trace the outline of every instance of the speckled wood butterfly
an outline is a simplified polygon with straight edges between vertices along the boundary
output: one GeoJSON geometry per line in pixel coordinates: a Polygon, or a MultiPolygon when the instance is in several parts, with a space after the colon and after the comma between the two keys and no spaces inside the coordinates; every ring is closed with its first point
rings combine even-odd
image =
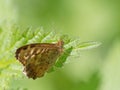
{"type": "Polygon", "coordinates": [[[23,64],[24,68],[23,72],[27,75],[28,78],[31,78],[36,79],[36,78],[44,76],[45,72],[49,70],[54,64],[59,56],[60,56],[63,51],[63,41],[61,40],[57,41],[59,42],[52,44],[54,43],[35,43],[26,45],[21,47],[17,49],[15,54],[17,55],[15,56],[16,58],[17,59],[23,64]]]}

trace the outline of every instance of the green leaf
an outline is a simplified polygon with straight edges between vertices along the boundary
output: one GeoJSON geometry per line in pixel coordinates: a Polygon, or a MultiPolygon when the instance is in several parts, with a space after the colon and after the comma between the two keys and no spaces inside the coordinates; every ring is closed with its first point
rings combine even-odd
{"type": "Polygon", "coordinates": [[[101,45],[101,42],[95,42],[91,41],[89,42],[84,42],[80,43],[76,48],[75,46],[75,49],[86,50],[95,48],[101,45]]]}
{"type": "Polygon", "coordinates": [[[62,67],[65,62],[70,55],[73,49],[73,47],[69,47],[71,48],[66,49],[62,55],[60,56],[55,65],[57,67],[62,67]]]}
{"type": "MultiPolygon", "coordinates": [[[[14,24],[15,25],[9,25],[1,24],[4,26],[0,27],[0,46],[0,82],[0,86],[3,85],[0,88],[2,90],[9,88],[9,86],[11,79],[20,79],[24,77],[25,77],[22,73],[23,66],[15,59],[15,53],[16,49],[24,45],[32,43],[49,43],[58,42],[58,40],[63,40],[64,42],[64,51],[60,57],[58,59],[55,64],[48,72],[53,72],[57,68],[61,68],[64,64],[70,55],[71,57],[72,53],[74,53],[81,50],[91,49],[99,46],[102,43],[96,42],[89,42],[81,43],[79,39],[74,39],[70,37],[68,36],[70,35],[61,35],[57,33],[53,32],[47,32],[45,31],[41,28],[34,29],[32,28],[22,28],[14,24]]],[[[75,53],[74,55],[76,55],[75,53]]]]}

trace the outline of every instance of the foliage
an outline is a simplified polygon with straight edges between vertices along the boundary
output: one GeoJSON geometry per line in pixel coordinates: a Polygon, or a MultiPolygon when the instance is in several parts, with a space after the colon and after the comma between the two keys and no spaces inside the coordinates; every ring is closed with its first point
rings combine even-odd
{"type": "Polygon", "coordinates": [[[25,77],[22,73],[22,69],[23,69],[22,65],[14,58],[16,49],[24,45],[37,42],[38,43],[51,43],[56,42],[60,39],[62,39],[64,42],[64,52],[57,61],[55,65],[53,66],[56,68],[52,68],[49,72],[53,71],[57,68],[60,67],[58,68],[62,67],[68,58],[69,57],[72,55],[76,55],[78,53],[75,53],[81,51],[79,50],[90,49],[98,46],[101,44],[98,42],[89,42],[81,43],[79,39],[73,39],[71,38],[67,35],[58,34],[53,31],[54,32],[47,32],[45,31],[41,28],[34,29],[29,27],[30,28],[23,28],[18,26],[14,24],[13,25],[5,24],[2,23],[0,27],[0,47],[0,81],[0,90],[5,90],[9,88],[9,86],[11,79],[21,79],[25,77]]]}

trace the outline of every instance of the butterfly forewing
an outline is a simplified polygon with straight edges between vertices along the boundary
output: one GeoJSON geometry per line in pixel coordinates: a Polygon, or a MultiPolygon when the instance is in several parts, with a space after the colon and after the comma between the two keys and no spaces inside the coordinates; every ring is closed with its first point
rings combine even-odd
{"type": "Polygon", "coordinates": [[[64,42],[60,41],[59,42],[55,44],[43,43],[30,44],[22,47],[18,48],[16,52],[16,58],[23,64],[24,68],[24,73],[30,78],[37,79],[35,78],[40,77],[44,76],[45,72],[49,69],[51,68],[51,67],[55,62],[59,56],[62,52],[63,50],[62,45],[63,45],[62,43],[64,42]]]}

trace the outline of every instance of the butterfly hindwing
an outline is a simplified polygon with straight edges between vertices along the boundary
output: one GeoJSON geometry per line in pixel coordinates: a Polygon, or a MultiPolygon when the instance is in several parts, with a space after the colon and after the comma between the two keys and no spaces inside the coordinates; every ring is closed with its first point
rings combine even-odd
{"type": "Polygon", "coordinates": [[[35,78],[40,77],[44,76],[44,73],[49,69],[50,69],[57,59],[61,53],[62,51],[62,46],[60,44],[56,43],[57,44],[42,43],[39,43],[35,44],[31,44],[18,48],[16,52],[16,58],[23,64],[24,68],[24,73],[30,78],[37,79],[35,78]]]}

